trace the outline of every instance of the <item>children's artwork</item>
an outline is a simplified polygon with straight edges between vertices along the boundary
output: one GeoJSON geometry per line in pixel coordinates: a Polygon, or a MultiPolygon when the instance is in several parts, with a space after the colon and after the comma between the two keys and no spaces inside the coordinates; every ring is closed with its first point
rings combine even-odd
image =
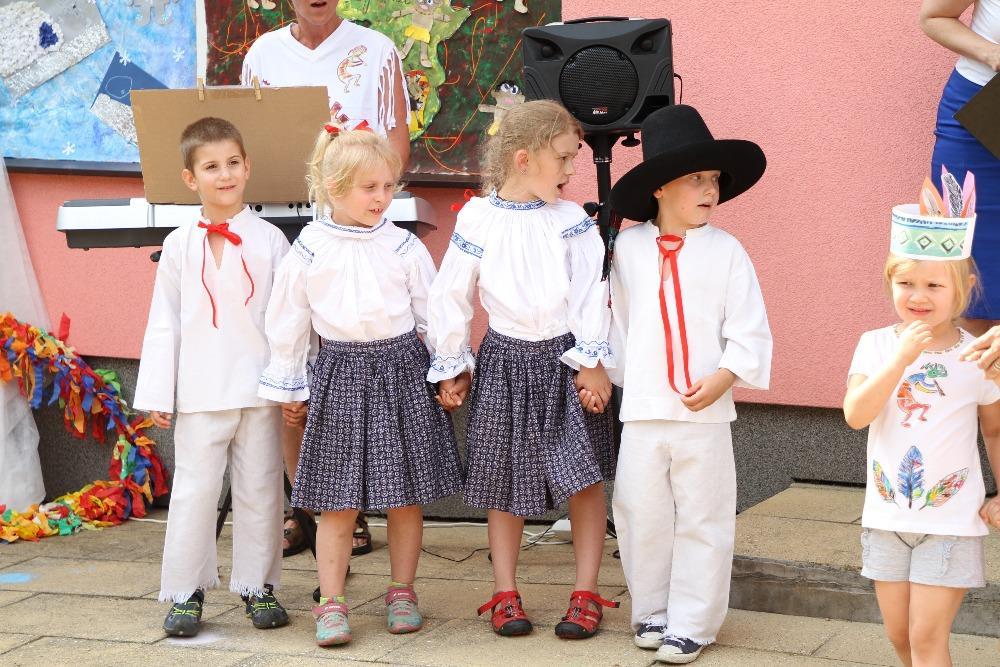
{"type": "Polygon", "coordinates": [[[96,51],[110,40],[103,20],[94,3],[66,2],[62,0],[18,0],[14,1],[0,1],[0,34],[5,35],[0,45],[0,76],[9,94],[16,99],[68,69],[96,51]]]}
{"type": "Polygon", "coordinates": [[[905,377],[897,392],[897,405],[904,415],[901,424],[905,427],[910,427],[909,419],[919,410],[918,421],[927,421],[926,414],[932,405],[922,402],[928,399],[921,394],[945,396],[945,394],[937,380],[948,376],[947,368],[940,363],[926,363],[921,368],[921,372],[905,377]]]}
{"type": "MultiPolygon", "coordinates": [[[[960,469],[947,475],[936,483],[928,490],[924,491],[924,466],[922,452],[915,446],[911,446],[900,463],[896,481],[899,499],[906,499],[907,509],[913,509],[915,500],[923,499],[923,504],[917,508],[922,510],[928,507],[941,507],[960,491],[969,474],[969,468],[960,469]]],[[[876,459],[872,463],[875,487],[884,501],[899,506],[896,493],[889,478],[881,464],[876,459]]]]}
{"type": "Polygon", "coordinates": [[[111,163],[139,163],[128,93],[135,88],[194,87],[196,63],[195,28],[196,0],[0,0],[0,88],[0,142],[4,157],[78,162],[90,169],[111,163]]]}
{"type": "MultiPolygon", "coordinates": [[[[495,132],[498,121],[509,108],[524,101],[519,35],[524,28],[560,20],[561,8],[560,0],[531,0],[530,5],[522,0],[383,0],[340,0],[338,10],[342,17],[380,31],[394,41],[403,59],[403,73],[410,100],[411,173],[418,178],[423,174],[431,180],[452,179],[465,182],[478,173],[478,146],[490,128],[495,132]]],[[[294,21],[290,0],[270,2],[223,1],[206,4],[208,47],[208,84],[238,84],[243,57],[256,36],[294,21]]]]}

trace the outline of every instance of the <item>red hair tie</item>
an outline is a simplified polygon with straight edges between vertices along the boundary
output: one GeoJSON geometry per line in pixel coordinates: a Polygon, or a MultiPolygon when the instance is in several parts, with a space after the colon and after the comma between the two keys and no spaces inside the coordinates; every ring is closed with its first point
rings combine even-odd
{"type": "Polygon", "coordinates": [[[339,127],[329,124],[324,124],[324,128],[328,134],[333,135],[338,135],[341,131],[339,127]]]}
{"type": "Polygon", "coordinates": [[[474,190],[469,189],[465,189],[463,193],[464,202],[460,203],[453,203],[450,207],[453,212],[459,212],[464,205],[464,203],[469,201],[475,194],[474,190]]]}

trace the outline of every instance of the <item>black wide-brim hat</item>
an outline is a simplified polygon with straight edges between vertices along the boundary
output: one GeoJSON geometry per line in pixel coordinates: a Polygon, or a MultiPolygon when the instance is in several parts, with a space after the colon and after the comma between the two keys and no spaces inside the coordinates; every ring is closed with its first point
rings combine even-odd
{"type": "Polygon", "coordinates": [[[625,218],[641,221],[656,218],[658,207],[652,192],[678,177],[701,171],[716,170],[721,171],[719,204],[731,199],[751,188],[762,176],[766,167],[766,159],[759,145],[747,140],[715,140],[696,108],[686,105],[672,105],[660,109],[647,116],[641,128],[644,161],[620,178],[612,189],[610,198],[612,209],[625,218]]]}

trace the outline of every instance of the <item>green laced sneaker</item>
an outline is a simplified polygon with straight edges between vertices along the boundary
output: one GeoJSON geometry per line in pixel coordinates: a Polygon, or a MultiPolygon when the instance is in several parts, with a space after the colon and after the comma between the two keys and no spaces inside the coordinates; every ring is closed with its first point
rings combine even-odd
{"type": "Polygon", "coordinates": [[[183,637],[192,637],[198,634],[204,601],[204,592],[198,589],[185,602],[173,603],[163,623],[163,628],[167,635],[183,637]]]}
{"type": "Polygon", "coordinates": [[[264,629],[280,627],[289,624],[289,618],[287,612],[276,599],[273,593],[273,587],[267,583],[264,587],[264,594],[260,596],[253,595],[243,598],[246,606],[246,614],[252,621],[255,628],[264,629]]]}

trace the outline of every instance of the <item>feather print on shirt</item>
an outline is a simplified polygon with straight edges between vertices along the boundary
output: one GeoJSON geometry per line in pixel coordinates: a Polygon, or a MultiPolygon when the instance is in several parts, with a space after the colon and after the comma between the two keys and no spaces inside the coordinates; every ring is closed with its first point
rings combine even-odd
{"type": "Polygon", "coordinates": [[[895,500],[895,494],[890,481],[883,468],[877,460],[873,460],[872,466],[873,468],[873,478],[877,489],[880,495],[886,502],[890,502],[898,505],[895,500]]]}
{"type": "Polygon", "coordinates": [[[912,508],[914,499],[920,498],[923,494],[923,461],[921,451],[915,446],[911,446],[904,456],[897,475],[897,487],[900,495],[908,499],[908,508],[912,508]]]}
{"type": "Polygon", "coordinates": [[[964,468],[950,474],[942,479],[931,488],[926,494],[924,498],[925,502],[921,510],[929,506],[934,507],[939,507],[943,505],[956,494],[962,487],[968,476],[969,468],[964,468]]]}

